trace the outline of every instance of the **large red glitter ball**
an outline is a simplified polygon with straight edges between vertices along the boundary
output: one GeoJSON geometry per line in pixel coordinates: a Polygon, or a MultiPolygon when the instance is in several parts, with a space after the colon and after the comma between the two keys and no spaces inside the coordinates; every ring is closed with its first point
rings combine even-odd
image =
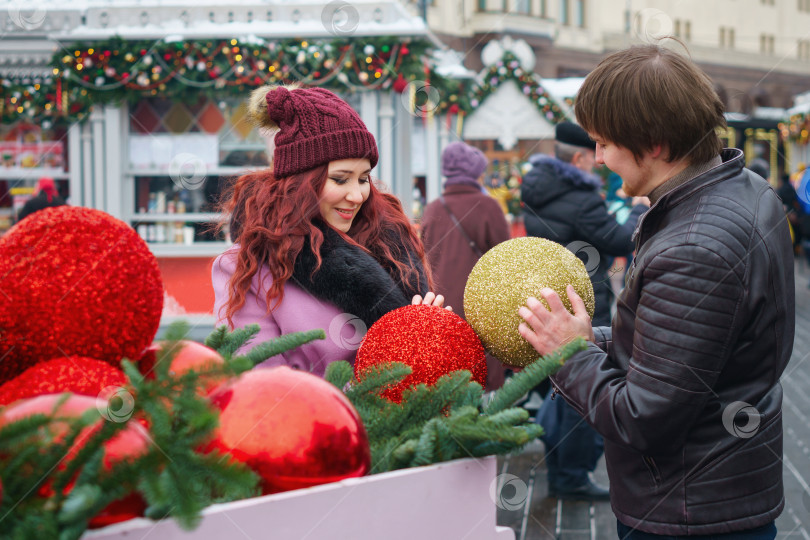
{"type": "Polygon", "coordinates": [[[432,385],[442,376],[454,371],[467,370],[471,372],[473,380],[485,387],[487,376],[486,356],[480,340],[469,324],[456,314],[440,307],[423,305],[409,305],[389,312],[374,323],[367,333],[357,353],[354,369],[356,378],[361,379],[363,371],[373,366],[394,362],[404,363],[412,367],[412,373],[397,386],[387,389],[382,395],[395,402],[401,402],[403,390],[421,383],[432,385]]]}
{"type": "Polygon", "coordinates": [[[38,395],[65,392],[96,397],[107,387],[122,387],[129,383],[126,375],[119,369],[99,360],[75,356],[73,357],[59,358],[38,364],[28,369],[18,376],[0,386],[0,406],[9,404],[19,399],[34,397],[38,395]]]}
{"type": "Polygon", "coordinates": [[[0,330],[0,383],[9,380],[40,361],[65,356],[80,355],[117,365],[123,357],[136,359],[153,340],[159,325],[163,301],[163,286],[156,259],[145,243],[129,225],[101,211],[82,207],[60,206],[39,211],[24,219],[0,239],[0,330]]]}
{"type": "Polygon", "coordinates": [[[264,494],[308,487],[366,474],[370,469],[370,450],[367,435],[359,415],[343,393],[329,383],[311,374],[281,366],[275,368],[251,370],[217,388],[210,396],[212,404],[220,411],[220,423],[210,447],[231,455],[236,460],[244,463],[262,477],[264,494]]]}
{"type": "MultiPolygon", "coordinates": [[[[57,441],[67,433],[68,425],[64,422],[60,422],[58,418],[76,418],[91,410],[98,410],[100,420],[109,406],[108,401],[98,398],[72,394],[65,400],[63,394],[49,394],[18,401],[0,410],[0,428],[10,423],[35,414],[53,415],[54,420],[50,425],[57,441]]],[[[102,465],[106,471],[117,463],[133,460],[147,452],[150,444],[148,434],[144,427],[137,422],[130,422],[124,429],[104,444],[104,454],[102,465]]],[[[110,504],[88,523],[91,528],[103,526],[143,515],[145,503],[140,495],[133,493],[110,504]]],[[[69,453],[59,465],[59,469],[64,469],[71,458],[76,455],[93,433],[101,427],[102,420],[91,426],[80,433],[69,453]]],[[[53,491],[49,480],[39,490],[40,496],[51,496],[53,491]]],[[[72,490],[72,481],[65,490],[72,490]]]]}

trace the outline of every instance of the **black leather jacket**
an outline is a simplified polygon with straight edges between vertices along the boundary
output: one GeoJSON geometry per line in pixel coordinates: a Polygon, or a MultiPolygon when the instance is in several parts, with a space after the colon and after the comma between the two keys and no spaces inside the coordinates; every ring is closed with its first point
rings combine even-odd
{"type": "Polygon", "coordinates": [[[636,231],[637,254],[620,297],[612,328],[594,328],[597,343],[572,358],[551,380],[563,396],[604,436],[613,510],[620,521],[639,530],[662,535],[693,535],[726,533],[758,527],[774,520],[783,510],[781,386],[779,380],[793,349],[795,315],[794,262],[787,222],[780,201],[767,182],[744,168],[743,154],[737,149],[722,151],[723,164],[672,190],[661,198],[640,221],[636,231]]]}

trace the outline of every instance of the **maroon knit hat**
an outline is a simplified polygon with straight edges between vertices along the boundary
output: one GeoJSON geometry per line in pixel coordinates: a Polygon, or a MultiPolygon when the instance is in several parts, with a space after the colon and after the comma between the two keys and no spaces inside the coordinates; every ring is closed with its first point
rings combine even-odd
{"type": "Polygon", "coordinates": [[[378,163],[378,152],[375,140],[357,113],[344,101],[330,91],[320,88],[289,88],[281,86],[269,89],[265,96],[268,117],[280,130],[275,134],[275,147],[273,159],[273,173],[278,179],[306,171],[335,160],[350,158],[368,158],[372,168],[378,163]]]}

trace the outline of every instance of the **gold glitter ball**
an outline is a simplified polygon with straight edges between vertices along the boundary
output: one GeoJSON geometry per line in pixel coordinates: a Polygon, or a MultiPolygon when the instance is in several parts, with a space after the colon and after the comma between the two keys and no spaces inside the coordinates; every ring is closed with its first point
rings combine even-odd
{"type": "Polygon", "coordinates": [[[540,295],[540,291],[547,287],[555,290],[568,310],[574,313],[565,289],[568,284],[572,284],[578,295],[584,300],[589,316],[593,316],[595,302],[592,284],[583,262],[561,244],[545,239],[533,237],[521,237],[506,241],[489,250],[476,264],[469,275],[464,294],[464,312],[467,320],[481,339],[486,349],[504,364],[516,366],[528,366],[540,356],[518,332],[518,326],[523,320],[518,313],[518,309],[526,304],[527,297],[533,296],[545,304],[540,295]]]}

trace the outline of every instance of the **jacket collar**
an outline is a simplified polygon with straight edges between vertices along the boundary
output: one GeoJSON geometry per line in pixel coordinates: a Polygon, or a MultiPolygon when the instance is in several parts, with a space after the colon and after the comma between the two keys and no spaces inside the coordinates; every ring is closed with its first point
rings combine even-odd
{"type": "Polygon", "coordinates": [[[722,165],[710,170],[675,188],[661,197],[661,198],[653,207],[668,208],[678,204],[685,199],[708,186],[739,174],[744,165],[744,155],[741,150],[734,148],[725,148],[721,153],[722,165]]]}
{"type": "Polygon", "coordinates": [[[738,175],[744,167],[744,154],[741,150],[734,148],[725,148],[720,155],[722,161],[721,165],[704,173],[664,194],[651,208],[640,217],[633,234],[633,241],[637,239],[644,224],[650,216],[673,207],[709,186],[738,175]]]}

